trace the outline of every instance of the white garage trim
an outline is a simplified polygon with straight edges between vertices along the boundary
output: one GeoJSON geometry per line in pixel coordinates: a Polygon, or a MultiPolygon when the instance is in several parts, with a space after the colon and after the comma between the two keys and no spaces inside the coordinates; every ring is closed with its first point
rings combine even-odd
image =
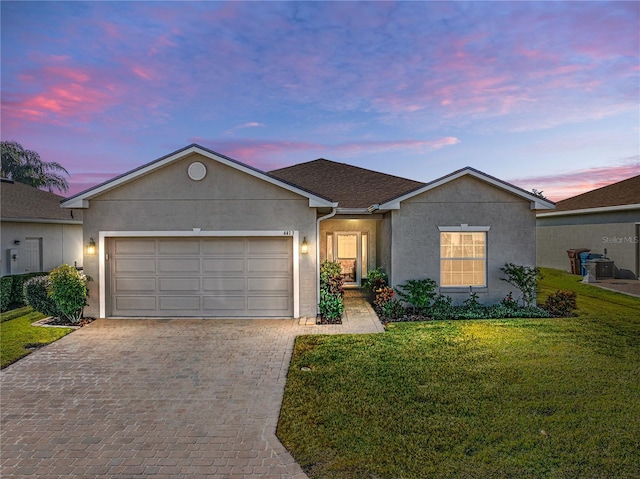
{"type": "Polygon", "coordinates": [[[202,231],[197,227],[191,231],[100,231],[98,249],[100,289],[99,287],[100,317],[106,318],[106,271],[105,242],[106,238],[125,237],[171,237],[176,238],[199,237],[293,237],[293,243],[293,315],[295,319],[300,317],[300,285],[299,262],[299,231],[295,230],[242,231],[202,231]]]}

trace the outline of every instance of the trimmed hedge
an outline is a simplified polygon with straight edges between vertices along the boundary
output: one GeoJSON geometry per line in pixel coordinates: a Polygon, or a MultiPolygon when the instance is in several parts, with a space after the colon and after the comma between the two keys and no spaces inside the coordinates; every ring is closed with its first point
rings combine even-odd
{"type": "Polygon", "coordinates": [[[12,308],[22,307],[26,305],[24,294],[24,284],[28,279],[39,276],[45,276],[49,274],[46,272],[34,272],[1,277],[0,279],[0,311],[4,312],[12,308]]]}

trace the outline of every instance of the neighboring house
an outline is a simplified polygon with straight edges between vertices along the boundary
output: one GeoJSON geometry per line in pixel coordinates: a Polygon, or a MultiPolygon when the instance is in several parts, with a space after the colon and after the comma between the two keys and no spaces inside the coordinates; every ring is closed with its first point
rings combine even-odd
{"type": "Polygon", "coordinates": [[[552,209],[553,203],[472,168],[465,168],[427,184],[321,159],[267,173],[194,144],[189,146],[65,200],[63,208],[84,208],[84,245],[94,239],[98,246],[98,254],[84,257],[85,272],[93,278],[89,314],[102,317],[312,317],[317,313],[320,262],[329,259],[341,262],[347,285],[356,287],[371,268],[383,267],[394,286],[411,279],[430,277],[439,283],[441,291],[461,301],[469,297],[471,287],[483,302],[499,302],[512,288],[501,279],[500,269],[506,262],[535,265],[535,209],[552,209]]]}
{"type": "Polygon", "coordinates": [[[556,205],[556,210],[552,212],[537,212],[537,266],[571,270],[567,251],[571,249],[589,249],[592,253],[604,255],[604,250],[607,250],[606,256],[614,262],[616,269],[616,277],[625,278],[638,278],[640,273],[640,175],[560,201],[556,205]]]}
{"type": "Polygon", "coordinates": [[[60,204],[64,197],[47,192],[10,180],[2,179],[0,185],[1,202],[0,209],[0,235],[1,241],[0,276],[30,272],[48,271],[64,263],[81,266],[83,259],[82,226],[82,210],[70,209],[61,209],[60,204]]]}

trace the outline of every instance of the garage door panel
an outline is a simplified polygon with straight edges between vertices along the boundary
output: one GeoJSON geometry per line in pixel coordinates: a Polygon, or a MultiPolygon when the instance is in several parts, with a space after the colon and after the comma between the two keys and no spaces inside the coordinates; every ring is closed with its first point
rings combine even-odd
{"type": "Polygon", "coordinates": [[[244,273],[245,267],[245,259],[241,257],[239,258],[204,258],[202,262],[202,267],[203,273],[244,273]]]}
{"type": "Polygon", "coordinates": [[[155,292],[156,288],[156,281],[155,277],[151,278],[144,278],[138,277],[132,278],[124,277],[120,277],[115,279],[115,290],[117,293],[140,292],[155,292]]]}
{"type": "Polygon", "coordinates": [[[247,261],[247,271],[251,272],[290,273],[290,262],[289,258],[266,258],[263,257],[259,258],[249,258],[247,261]]]}
{"type": "Polygon", "coordinates": [[[240,277],[236,278],[232,277],[218,277],[214,278],[203,278],[203,291],[208,292],[243,292],[245,289],[245,277],[240,277]]]}
{"type": "Polygon", "coordinates": [[[253,296],[248,298],[247,304],[248,310],[255,312],[264,311],[268,315],[273,312],[286,310],[289,308],[290,300],[288,297],[267,297],[253,296]]]}
{"type": "Polygon", "coordinates": [[[247,241],[248,248],[247,249],[248,254],[280,254],[287,255],[289,254],[290,246],[288,242],[281,239],[283,238],[254,238],[247,241]]]}
{"type": "Polygon", "coordinates": [[[188,312],[200,312],[200,296],[159,296],[159,309],[162,311],[169,311],[173,312],[177,311],[188,312]]]}
{"type": "Polygon", "coordinates": [[[200,273],[200,258],[173,258],[169,259],[165,258],[160,258],[158,261],[158,269],[160,273],[200,273]]]}
{"type": "Polygon", "coordinates": [[[169,238],[139,239],[116,238],[108,242],[110,282],[109,305],[111,315],[137,317],[290,317],[293,313],[293,292],[292,237],[252,237],[248,238],[169,238]]]}
{"type": "Polygon", "coordinates": [[[244,311],[246,302],[244,296],[205,296],[203,299],[203,308],[205,312],[212,313],[225,314],[231,316],[236,315],[236,311],[244,311]]]}
{"type": "Polygon", "coordinates": [[[122,255],[132,254],[137,255],[155,255],[156,251],[156,244],[155,240],[149,239],[116,239],[114,249],[115,254],[122,255]]]}
{"type": "Polygon", "coordinates": [[[123,273],[156,273],[156,260],[153,258],[124,258],[122,259],[116,259],[113,261],[116,274],[123,273]]]}
{"type": "Polygon", "coordinates": [[[117,311],[154,312],[156,311],[156,298],[147,296],[117,296],[115,303],[115,307],[117,311]]]}
{"type": "Polygon", "coordinates": [[[202,250],[204,255],[223,255],[244,254],[245,250],[245,243],[243,239],[237,238],[226,238],[222,239],[213,239],[203,240],[202,245],[202,250]]]}
{"type": "Polygon", "coordinates": [[[158,291],[161,292],[183,291],[200,292],[200,278],[159,278],[158,283],[158,291]]]}
{"type": "Polygon", "coordinates": [[[183,240],[179,241],[171,240],[158,240],[158,253],[161,255],[200,255],[200,240],[183,240]]]}
{"type": "Polygon", "coordinates": [[[275,292],[288,293],[289,291],[289,278],[279,278],[265,277],[263,278],[247,278],[247,290],[251,293],[275,292]]]}

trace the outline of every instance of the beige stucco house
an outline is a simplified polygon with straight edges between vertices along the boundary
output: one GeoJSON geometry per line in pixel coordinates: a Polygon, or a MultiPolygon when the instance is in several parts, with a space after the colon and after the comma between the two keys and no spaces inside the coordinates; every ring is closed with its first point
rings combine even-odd
{"type": "Polygon", "coordinates": [[[60,209],[60,203],[64,198],[58,195],[43,191],[30,186],[9,180],[3,179],[0,183],[0,246],[2,254],[0,256],[0,276],[33,272],[48,271],[64,263],[81,267],[83,258],[82,227],[82,210],[60,209]]]}
{"type": "Polygon", "coordinates": [[[85,272],[92,276],[90,305],[85,314],[103,317],[315,317],[317,313],[320,262],[327,259],[341,262],[347,286],[358,286],[369,270],[383,266],[394,286],[411,279],[430,277],[440,285],[440,290],[462,302],[473,289],[485,303],[500,301],[511,289],[500,278],[499,268],[508,262],[535,265],[535,210],[553,208],[553,203],[472,168],[465,168],[427,184],[322,159],[266,173],[197,145],[191,145],[65,200],[63,208],[84,208],[84,244],[97,243],[96,255],[84,255],[85,272]]]}
{"type": "Polygon", "coordinates": [[[614,276],[620,278],[637,279],[640,274],[640,175],[557,202],[555,211],[539,211],[537,217],[537,261],[539,266],[570,270],[570,262],[567,255],[568,250],[582,250],[586,249],[595,254],[604,255],[614,262],[614,276]]]}

